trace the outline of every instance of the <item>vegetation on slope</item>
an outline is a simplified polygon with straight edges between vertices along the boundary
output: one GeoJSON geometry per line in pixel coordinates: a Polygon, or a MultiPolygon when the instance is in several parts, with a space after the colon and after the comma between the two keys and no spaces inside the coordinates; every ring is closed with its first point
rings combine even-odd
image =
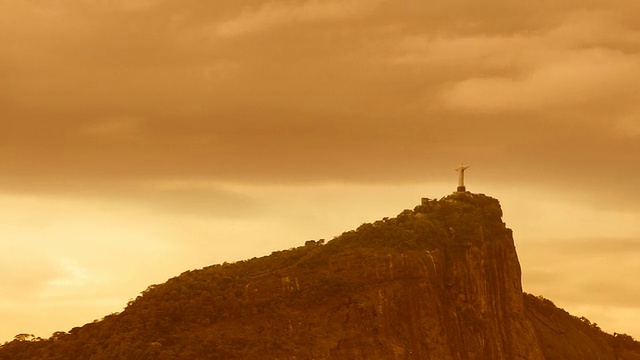
{"type": "Polygon", "coordinates": [[[640,343],[629,335],[616,333],[612,335],[602,331],[597,324],[584,317],[573,316],[564,310],[555,306],[553,302],[540,296],[535,296],[524,293],[525,312],[529,320],[534,326],[544,354],[547,359],[570,360],[598,359],[635,360],[640,359],[640,343]]]}
{"type": "MultiPolygon", "coordinates": [[[[347,294],[358,291],[359,280],[349,273],[354,268],[366,268],[372,259],[415,251],[438,249],[448,246],[468,246],[474,243],[505,238],[511,234],[502,221],[502,212],[498,200],[480,194],[458,193],[439,200],[431,200],[411,210],[405,210],[396,217],[361,225],[358,229],[346,232],[325,244],[321,241],[310,241],[304,246],[282,251],[277,251],[268,256],[229,264],[215,265],[181,274],[163,284],[150,286],[121,313],[111,314],[100,320],[65,332],[56,332],[48,339],[42,339],[23,334],[0,347],[0,360],[45,359],[205,359],[254,358],[267,355],[256,353],[262,349],[292,349],[306,346],[301,343],[292,343],[286,336],[266,330],[251,334],[238,332],[237,328],[228,325],[252,321],[266,314],[275,314],[286,317],[290,308],[307,308],[311,312],[339,294],[347,294]],[[305,283],[299,284],[293,274],[305,278],[305,283]],[[295,293],[281,290],[295,289],[295,293]]],[[[632,340],[618,336],[619,340],[632,340]]]]}

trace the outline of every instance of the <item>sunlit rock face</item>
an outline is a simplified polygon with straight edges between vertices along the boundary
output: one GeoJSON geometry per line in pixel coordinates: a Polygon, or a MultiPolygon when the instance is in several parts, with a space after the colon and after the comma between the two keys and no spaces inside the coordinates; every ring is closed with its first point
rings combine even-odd
{"type": "Polygon", "coordinates": [[[362,225],[329,241],[308,241],[301,247],[273,253],[269,256],[186,272],[164,284],[151,286],[121,313],[109,315],[100,321],[54,335],[51,339],[39,341],[15,341],[0,348],[0,359],[287,359],[432,359],[436,360],[499,359],[638,359],[637,343],[623,337],[615,338],[553,306],[550,302],[528,295],[523,297],[520,268],[511,232],[502,221],[502,211],[498,201],[485,195],[459,192],[439,200],[424,199],[414,210],[405,210],[396,217],[362,225]]]}
{"type": "Polygon", "coordinates": [[[338,343],[329,352],[331,358],[390,359],[543,359],[542,354],[532,327],[524,315],[519,265],[511,233],[502,222],[498,201],[485,196],[464,193],[454,195],[439,201],[428,202],[413,212],[405,212],[395,219],[363,226],[357,232],[369,232],[373,243],[386,232],[385,227],[395,229],[399,238],[404,234],[406,238],[373,253],[358,252],[335,262],[340,263],[347,269],[341,277],[350,279],[350,287],[357,289],[346,297],[340,318],[330,317],[328,323],[336,322],[343,325],[336,329],[338,343]],[[401,249],[411,242],[411,232],[421,230],[427,234],[417,234],[413,248],[401,249]]]}

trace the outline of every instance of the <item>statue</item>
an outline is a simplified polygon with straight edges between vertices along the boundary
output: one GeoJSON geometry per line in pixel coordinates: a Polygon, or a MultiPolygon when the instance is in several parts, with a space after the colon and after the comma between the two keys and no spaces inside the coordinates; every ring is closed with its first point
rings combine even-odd
{"type": "Polygon", "coordinates": [[[465,192],[466,190],[464,183],[464,171],[470,167],[468,166],[467,166],[462,163],[454,170],[459,172],[459,179],[458,183],[457,192],[465,192]]]}

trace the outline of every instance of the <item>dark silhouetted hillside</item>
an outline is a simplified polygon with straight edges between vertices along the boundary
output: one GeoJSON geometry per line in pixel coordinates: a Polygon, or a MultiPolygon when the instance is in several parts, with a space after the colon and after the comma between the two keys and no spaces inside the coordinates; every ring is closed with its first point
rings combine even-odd
{"type": "Polygon", "coordinates": [[[298,248],[275,252],[269,256],[187,272],[160,285],[151,286],[122,312],[66,332],[60,332],[45,340],[17,339],[0,347],[0,359],[165,359],[493,359],[612,359],[640,359],[639,345],[630,336],[605,334],[586,320],[573,317],[547,300],[524,294],[521,289],[520,270],[511,232],[502,221],[502,212],[498,200],[479,194],[457,193],[439,200],[431,200],[394,218],[381,220],[342,234],[326,244],[310,241],[298,248]]]}

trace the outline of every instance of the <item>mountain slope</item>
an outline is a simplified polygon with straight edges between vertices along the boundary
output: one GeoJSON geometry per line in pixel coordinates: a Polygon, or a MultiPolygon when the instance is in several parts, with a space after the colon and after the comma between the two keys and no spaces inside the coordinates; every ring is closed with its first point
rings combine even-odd
{"type": "Polygon", "coordinates": [[[617,334],[612,335],[602,332],[596,324],[591,323],[588,319],[576,317],[557,307],[549,300],[525,293],[524,300],[526,316],[534,327],[546,359],[580,360],[587,359],[640,360],[640,344],[627,335],[623,334],[617,334]]]}
{"type": "Polygon", "coordinates": [[[319,242],[310,242],[299,248],[276,252],[269,256],[187,272],[160,285],[150,287],[121,313],[108,316],[102,320],[40,341],[14,341],[0,348],[0,359],[385,359],[618,359],[633,359],[635,342],[631,338],[609,336],[581,322],[574,324],[570,315],[532,296],[522,296],[520,269],[511,232],[502,221],[502,212],[498,200],[479,194],[457,193],[439,200],[431,200],[394,218],[361,225],[357,230],[347,232],[324,245],[319,242]],[[556,335],[564,332],[572,335],[563,340],[556,335]]]}

